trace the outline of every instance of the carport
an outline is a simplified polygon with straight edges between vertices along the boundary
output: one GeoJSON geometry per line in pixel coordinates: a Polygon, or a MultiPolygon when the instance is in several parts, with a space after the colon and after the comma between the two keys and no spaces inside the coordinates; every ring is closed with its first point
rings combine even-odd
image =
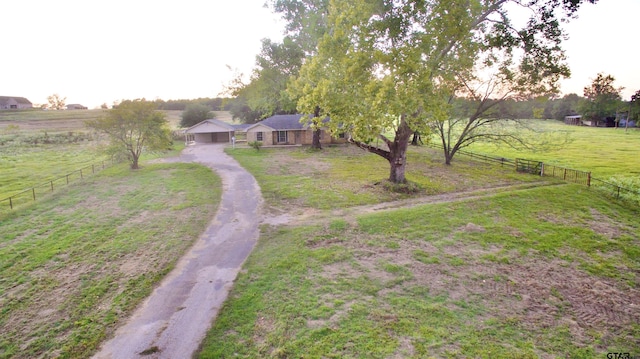
{"type": "Polygon", "coordinates": [[[233,126],[225,122],[213,119],[207,119],[185,130],[185,140],[187,143],[193,141],[197,143],[229,143],[234,135],[235,129],[233,126]]]}

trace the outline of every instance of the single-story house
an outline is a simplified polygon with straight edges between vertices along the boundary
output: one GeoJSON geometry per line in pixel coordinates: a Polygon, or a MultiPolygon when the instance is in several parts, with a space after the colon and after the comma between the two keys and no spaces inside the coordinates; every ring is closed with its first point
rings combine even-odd
{"type": "MultiPolygon", "coordinates": [[[[300,119],[306,116],[312,118],[308,115],[295,114],[293,115],[275,115],[265,119],[250,126],[246,129],[247,139],[248,142],[258,141],[262,142],[264,146],[279,145],[311,145],[313,140],[313,132],[308,123],[301,123],[300,119]]],[[[320,142],[323,144],[346,143],[344,133],[337,137],[330,136],[323,128],[320,135],[320,142]]]]}
{"type": "Polygon", "coordinates": [[[27,99],[23,97],[0,96],[0,109],[27,109],[33,107],[32,103],[27,99]]]}
{"type": "Polygon", "coordinates": [[[237,126],[215,119],[207,119],[185,130],[184,130],[186,142],[194,141],[197,143],[229,143],[234,135],[236,130],[241,130],[241,126],[237,126]]]}
{"type": "Polygon", "coordinates": [[[80,104],[68,104],[67,106],[66,104],[66,109],[69,110],[84,110],[88,109],[87,107],[80,104]]]}

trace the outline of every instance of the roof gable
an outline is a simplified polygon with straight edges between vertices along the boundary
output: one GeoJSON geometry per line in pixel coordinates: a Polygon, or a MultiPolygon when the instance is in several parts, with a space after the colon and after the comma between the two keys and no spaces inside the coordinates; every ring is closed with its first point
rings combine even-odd
{"type": "Polygon", "coordinates": [[[277,131],[277,130],[260,122],[257,123],[252,125],[246,129],[246,132],[268,132],[277,131]]]}
{"type": "Polygon", "coordinates": [[[4,104],[13,99],[16,103],[21,104],[32,104],[29,100],[23,97],[4,96],[0,96],[0,104],[4,104]]]}
{"type": "Polygon", "coordinates": [[[299,120],[306,115],[294,114],[291,115],[274,115],[259,122],[257,122],[272,128],[275,130],[302,130],[308,127],[299,120]]]}
{"type": "Polygon", "coordinates": [[[219,120],[213,119],[207,119],[185,130],[185,133],[198,133],[221,132],[225,132],[234,131],[234,127],[227,123],[219,120]]]}

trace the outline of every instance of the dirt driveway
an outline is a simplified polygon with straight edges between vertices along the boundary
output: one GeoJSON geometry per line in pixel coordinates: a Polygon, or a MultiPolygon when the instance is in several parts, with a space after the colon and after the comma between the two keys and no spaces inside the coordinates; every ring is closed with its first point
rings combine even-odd
{"type": "Polygon", "coordinates": [[[243,263],[253,248],[259,236],[260,209],[263,202],[259,186],[251,174],[246,171],[233,159],[224,153],[224,145],[195,145],[186,148],[175,161],[201,163],[211,168],[222,178],[223,192],[219,210],[209,226],[189,252],[177,263],[176,267],[162,282],[151,295],[134,313],[127,323],[116,332],[115,337],[104,344],[94,358],[190,358],[199,345],[227,295],[243,263]]]}

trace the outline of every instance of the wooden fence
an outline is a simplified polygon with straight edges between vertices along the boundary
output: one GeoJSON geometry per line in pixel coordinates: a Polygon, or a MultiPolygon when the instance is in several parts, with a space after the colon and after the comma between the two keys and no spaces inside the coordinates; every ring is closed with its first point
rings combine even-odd
{"type": "Polygon", "coordinates": [[[89,175],[93,174],[115,163],[113,160],[107,160],[92,164],[61,176],[24,190],[9,197],[0,200],[0,214],[5,210],[11,210],[18,206],[26,203],[35,201],[46,194],[53,192],[56,189],[82,179],[89,175]]]}
{"type": "MultiPolygon", "coordinates": [[[[510,165],[514,163],[514,160],[508,158],[491,156],[483,154],[476,153],[464,150],[459,150],[455,153],[470,157],[473,159],[478,160],[489,163],[498,164],[502,166],[506,165],[510,165]]],[[[434,143],[429,143],[428,146],[438,149],[442,150],[443,149],[442,145],[432,144],[434,143]]]]}
{"type": "MultiPolygon", "coordinates": [[[[499,164],[503,166],[507,164],[515,166],[516,171],[538,175],[559,178],[565,181],[596,188],[617,199],[630,199],[631,201],[640,202],[640,192],[592,177],[591,172],[582,171],[545,163],[541,161],[528,159],[516,158],[515,161],[511,159],[480,154],[464,150],[460,150],[456,153],[463,155],[485,162],[499,164]]],[[[430,147],[442,150],[442,146],[435,144],[429,144],[430,147]]]]}

